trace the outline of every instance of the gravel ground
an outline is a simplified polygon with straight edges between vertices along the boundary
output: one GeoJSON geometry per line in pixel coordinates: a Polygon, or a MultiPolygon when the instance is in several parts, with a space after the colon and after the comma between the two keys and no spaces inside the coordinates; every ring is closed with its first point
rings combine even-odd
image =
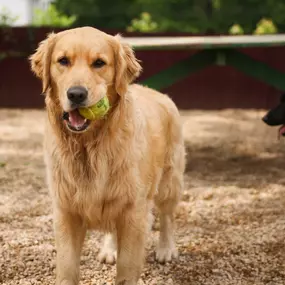
{"type": "MultiPolygon", "coordinates": [[[[250,284],[259,285],[263,284],[272,285],[285,284],[285,162],[285,139],[278,142],[276,129],[267,127],[259,120],[265,111],[224,110],[217,112],[206,112],[202,111],[182,112],[186,144],[188,151],[188,161],[185,176],[186,183],[182,201],[176,215],[176,233],[180,254],[179,260],[162,266],[154,261],[153,249],[157,240],[159,224],[155,222],[152,236],[149,241],[147,259],[140,283],[147,285],[186,285],[230,284],[237,285],[250,284]]],[[[54,284],[55,258],[55,251],[52,228],[51,203],[45,183],[45,176],[42,153],[43,111],[34,111],[0,110],[0,273],[0,284],[11,285],[54,284]]],[[[115,274],[114,266],[99,264],[96,260],[101,234],[89,232],[83,250],[81,265],[81,285],[111,284],[115,274]]]]}

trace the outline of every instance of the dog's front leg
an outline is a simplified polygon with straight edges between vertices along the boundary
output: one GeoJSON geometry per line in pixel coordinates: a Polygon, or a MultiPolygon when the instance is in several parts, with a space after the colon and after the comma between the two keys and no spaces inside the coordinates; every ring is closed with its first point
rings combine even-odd
{"type": "Polygon", "coordinates": [[[142,269],[144,261],[145,246],[147,231],[147,212],[143,211],[137,211],[133,210],[125,214],[123,214],[120,218],[117,224],[117,241],[118,245],[117,254],[117,268],[116,285],[136,285],[140,276],[142,269]]]}
{"type": "Polygon", "coordinates": [[[79,282],[79,272],[80,256],[81,250],[86,232],[86,229],[83,224],[81,220],[77,215],[73,215],[59,209],[56,209],[54,219],[55,235],[57,255],[56,262],[56,285],[77,285],[79,282]]]}

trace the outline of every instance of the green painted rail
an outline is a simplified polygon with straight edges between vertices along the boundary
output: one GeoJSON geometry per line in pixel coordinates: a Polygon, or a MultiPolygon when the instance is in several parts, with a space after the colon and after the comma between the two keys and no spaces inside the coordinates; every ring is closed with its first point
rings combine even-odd
{"type": "MultiPolygon", "coordinates": [[[[280,34],[276,35],[220,36],[194,37],[145,37],[123,38],[123,41],[128,42],[136,51],[145,50],[197,50],[198,52],[188,58],[181,61],[177,62],[170,67],[146,79],[142,83],[150,87],[155,88],[160,90],[168,87],[196,72],[211,65],[227,65],[231,66],[245,74],[270,85],[278,89],[285,91],[285,73],[281,72],[238,51],[236,49],[244,48],[285,46],[285,34],[280,34]]],[[[284,51],[284,61],[285,59],[285,49],[284,51]]]]}

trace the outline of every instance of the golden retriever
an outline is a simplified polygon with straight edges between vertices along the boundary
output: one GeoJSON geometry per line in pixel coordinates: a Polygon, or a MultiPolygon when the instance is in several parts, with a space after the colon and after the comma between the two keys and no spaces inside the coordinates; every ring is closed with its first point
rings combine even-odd
{"type": "Polygon", "coordinates": [[[79,281],[79,268],[80,254],[86,231],[92,229],[103,231],[106,235],[98,257],[101,262],[116,263],[117,268],[116,285],[137,285],[143,265],[146,240],[149,228],[153,201],[159,210],[160,224],[160,237],[155,256],[159,262],[166,262],[177,256],[173,233],[173,214],[178,202],[183,183],[185,152],[179,113],[175,105],[169,97],[151,89],[132,83],[141,71],[141,67],[130,46],[124,43],[119,35],[112,36],[91,27],[82,27],[51,34],[40,43],[35,53],[30,58],[32,71],[41,79],[44,93],[47,115],[44,145],[44,150],[48,184],[53,203],[54,217],[54,227],[57,253],[56,272],[56,285],[76,285],[79,281]],[[92,121],[84,119],[78,112],[78,107],[95,105],[106,94],[112,107],[103,119],[92,121]]]}

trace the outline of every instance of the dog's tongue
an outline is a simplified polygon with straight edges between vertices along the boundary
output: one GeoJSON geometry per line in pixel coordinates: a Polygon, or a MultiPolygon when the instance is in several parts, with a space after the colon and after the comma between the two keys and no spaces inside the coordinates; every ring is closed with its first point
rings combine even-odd
{"type": "Polygon", "coordinates": [[[285,134],[285,125],[282,125],[279,129],[279,134],[280,136],[284,136],[285,134]]]}
{"type": "Polygon", "coordinates": [[[85,122],[86,121],[84,117],[82,117],[77,109],[75,110],[74,110],[70,112],[69,113],[69,121],[72,126],[76,128],[79,128],[83,126],[85,122]]]}

